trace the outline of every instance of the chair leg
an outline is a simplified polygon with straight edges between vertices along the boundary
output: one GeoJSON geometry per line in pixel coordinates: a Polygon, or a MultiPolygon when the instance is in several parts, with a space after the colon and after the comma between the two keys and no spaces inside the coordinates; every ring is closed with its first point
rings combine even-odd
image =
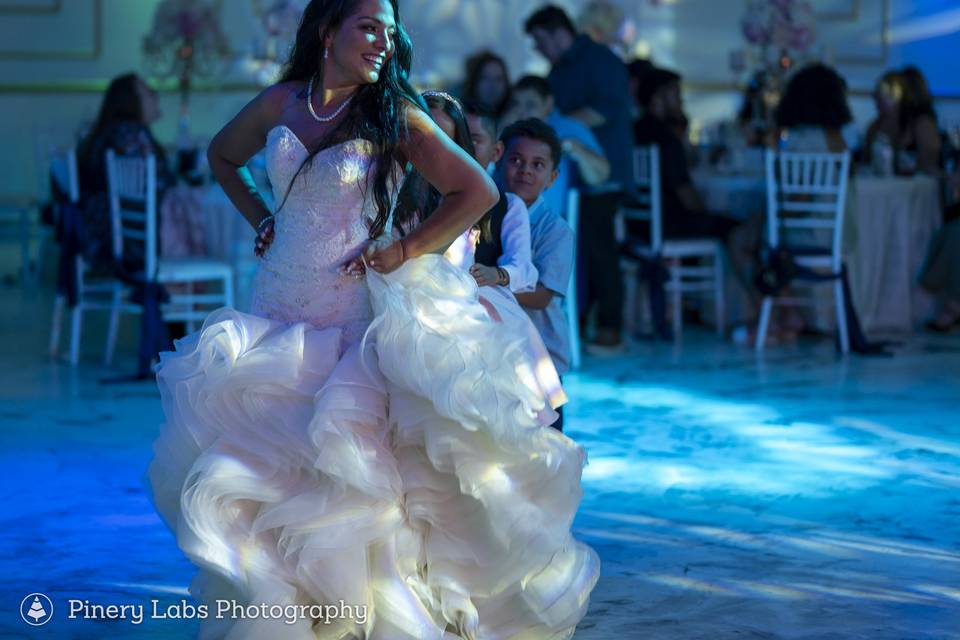
{"type": "Polygon", "coordinates": [[[71,365],[76,366],[79,360],[79,354],[82,326],[82,304],[78,304],[71,310],[71,335],[69,360],[71,365]]]}
{"type": "Polygon", "coordinates": [[[837,279],[834,284],[835,301],[837,317],[837,328],[841,350],[844,355],[848,354],[850,349],[845,300],[842,281],[837,279]]]}
{"type": "Polygon", "coordinates": [[[234,284],[233,271],[226,273],[223,284],[224,290],[224,302],[225,306],[232,308],[234,307],[234,284]]]}
{"type": "Polygon", "coordinates": [[[773,298],[767,295],[763,300],[756,336],[755,348],[758,352],[764,350],[773,304],[773,298]]]}
{"type": "Polygon", "coordinates": [[[55,300],[51,326],[51,332],[48,352],[50,357],[56,357],[59,347],[64,309],[66,302],[65,296],[58,294],[55,300]]]}
{"type": "Polygon", "coordinates": [[[623,325],[626,335],[634,335],[638,328],[636,308],[637,310],[637,280],[635,268],[631,263],[623,269],[624,285],[623,290],[624,310],[623,325]]]}
{"type": "Polygon", "coordinates": [[[671,277],[670,281],[672,308],[672,326],[674,339],[679,339],[682,331],[682,298],[680,268],[679,260],[670,266],[671,277]]]}
{"type": "Polygon", "coordinates": [[[115,285],[112,292],[110,314],[104,356],[104,365],[109,366],[112,362],[114,355],[119,323],[120,308],[122,300],[122,289],[119,285],[115,285]]]}
{"type": "Polygon", "coordinates": [[[718,336],[723,337],[725,333],[726,307],[725,300],[723,255],[719,250],[714,257],[714,298],[716,321],[716,328],[718,336]]]}
{"type": "Polygon", "coordinates": [[[187,333],[192,333],[196,330],[194,315],[196,311],[196,304],[193,298],[194,290],[194,283],[191,281],[185,282],[187,306],[187,316],[186,329],[187,333]]]}
{"type": "Polygon", "coordinates": [[[571,368],[575,370],[580,368],[581,362],[581,346],[577,295],[577,291],[575,282],[576,274],[571,274],[571,282],[568,287],[566,296],[564,302],[564,308],[567,318],[567,328],[569,335],[571,355],[571,368]]]}
{"type": "Polygon", "coordinates": [[[575,370],[580,368],[581,364],[581,342],[579,332],[579,320],[577,314],[573,314],[572,318],[569,322],[571,357],[571,368],[575,370]]]}

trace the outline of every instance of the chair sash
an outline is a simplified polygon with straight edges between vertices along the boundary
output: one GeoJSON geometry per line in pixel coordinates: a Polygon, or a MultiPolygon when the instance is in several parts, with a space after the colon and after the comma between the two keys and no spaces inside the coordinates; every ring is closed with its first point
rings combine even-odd
{"type": "MultiPolygon", "coordinates": [[[[844,305],[847,318],[847,332],[851,350],[857,353],[875,355],[893,355],[886,351],[886,347],[893,345],[891,341],[869,341],[863,332],[855,306],[853,302],[846,264],[842,261],[840,273],[818,271],[797,263],[796,258],[816,256],[828,257],[832,255],[830,249],[795,245],[783,245],[767,249],[763,265],[753,281],[759,291],[765,295],[776,296],[794,280],[813,282],[821,282],[841,280],[844,294],[844,305]]],[[[837,345],[839,350],[839,335],[837,345]]]]}

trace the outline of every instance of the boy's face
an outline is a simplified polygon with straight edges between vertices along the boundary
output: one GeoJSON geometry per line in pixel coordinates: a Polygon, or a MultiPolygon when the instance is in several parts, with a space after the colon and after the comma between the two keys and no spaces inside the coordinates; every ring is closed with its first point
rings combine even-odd
{"type": "Polygon", "coordinates": [[[492,163],[496,163],[502,155],[503,151],[503,147],[502,143],[495,139],[494,135],[490,132],[483,119],[475,115],[467,114],[467,121],[475,151],[475,158],[480,165],[485,168],[492,163]]]}
{"type": "Polygon", "coordinates": [[[537,91],[530,89],[515,90],[511,98],[511,106],[512,114],[517,119],[538,118],[544,121],[553,109],[553,100],[549,97],[544,99],[537,91]]]}
{"type": "Polygon", "coordinates": [[[545,142],[524,136],[517,136],[510,140],[505,151],[503,173],[507,191],[513,192],[530,207],[539,197],[556,179],[558,172],[552,159],[550,146],[545,142]]]}

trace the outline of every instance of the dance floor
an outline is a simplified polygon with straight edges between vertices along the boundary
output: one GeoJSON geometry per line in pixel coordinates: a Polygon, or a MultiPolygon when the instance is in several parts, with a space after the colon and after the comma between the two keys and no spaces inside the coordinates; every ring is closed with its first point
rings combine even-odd
{"type": "MultiPolygon", "coordinates": [[[[576,640],[670,639],[802,639],[941,640],[960,635],[960,338],[917,335],[890,358],[837,358],[826,339],[773,350],[763,357],[692,329],[680,346],[640,342],[629,354],[610,360],[588,360],[583,370],[565,378],[572,401],[567,412],[567,432],[587,448],[589,459],[575,534],[599,551],[603,573],[576,640]]],[[[161,416],[156,389],[149,383],[101,386],[97,379],[110,373],[98,365],[103,322],[90,320],[84,362],[76,369],[44,359],[51,299],[6,287],[0,301],[0,427],[4,505],[0,527],[0,591],[4,605],[0,627],[2,638],[192,638],[197,621],[152,619],[97,622],[67,619],[68,598],[106,604],[178,603],[194,573],[145,496],[143,475],[161,416]],[[23,597],[33,592],[43,592],[54,601],[55,619],[43,628],[30,629],[16,611],[23,597]]],[[[118,367],[133,367],[129,354],[118,367]]],[[[134,325],[124,327],[129,344],[134,325]]]]}

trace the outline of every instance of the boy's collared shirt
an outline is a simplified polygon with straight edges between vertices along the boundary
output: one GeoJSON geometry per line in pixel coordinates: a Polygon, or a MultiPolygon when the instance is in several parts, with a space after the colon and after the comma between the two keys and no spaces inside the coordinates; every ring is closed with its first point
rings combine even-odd
{"type": "MultiPolygon", "coordinates": [[[[500,239],[502,247],[502,254],[497,260],[497,265],[508,272],[510,279],[509,288],[512,293],[532,292],[536,287],[538,274],[531,257],[530,222],[526,205],[521,198],[512,193],[506,193],[507,201],[507,209],[501,225],[500,239]]],[[[453,263],[468,271],[475,262],[476,244],[480,234],[468,229],[444,253],[453,263]]]]}
{"type": "Polygon", "coordinates": [[[539,332],[559,374],[563,375],[569,370],[570,348],[567,321],[564,309],[564,302],[569,285],[573,266],[575,236],[568,223],[550,208],[542,195],[529,209],[529,216],[532,260],[538,274],[537,282],[555,294],[544,310],[524,308],[539,332]]]}
{"type": "Polygon", "coordinates": [[[507,192],[508,208],[503,220],[500,234],[503,253],[497,261],[498,266],[508,272],[510,278],[509,289],[515,293],[532,291],[536,288],[538,273],[531,256],[531,226],[527,208],[523,200],[514,194],[507,192]]]}

